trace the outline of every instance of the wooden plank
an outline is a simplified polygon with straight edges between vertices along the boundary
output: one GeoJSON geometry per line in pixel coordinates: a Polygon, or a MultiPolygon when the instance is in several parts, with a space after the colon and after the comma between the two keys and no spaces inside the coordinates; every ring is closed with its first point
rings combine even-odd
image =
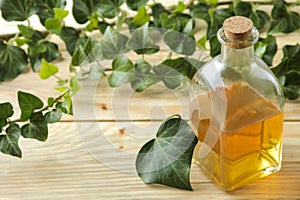
{"type": "MultiPolygon", "coordinates": [[[[294,199],[299,198],[300,192],[300,171],[298,170],[300,166],[300,136],[298,133],[300,126],[300,122],[286,122],[284,128],[284,136],[283,163],[282,170],[278,173],[266,178],[259,180],[252,184],[232,192],[224,192],[218,189],[202,172],[195,164],[192,165],[191,178],[192,185],[195,191],[192,192],[180,190],[162,186],[144,184],[135,173],[131,173],[118,170],[119,166],[124,164],[124,160],[119,157],[119,153],[106,153],[108,159],[112,161],[114,165],[110,165],[104,162],[100,162],[93,156],[89,153],[92,149],[86,149],[82,141],[82,134],[78,133],[73,123],[58,123],[50,126],[50,133],[48,141],[44,143],[24,139],[20,142],[23,150],[23,159],[9,158],[10,166],[10,171],[7,175],[2,175],[0,181],[2,194],[0,199],[51,199],[54,197],[57,199],[170,199],[174,198],[183,199],[294,199]]],[[[120,142],[124,142],[121,151],[134,154],[149,137],[150,139],[161,123],[155,122],[151,123],[138,122],[131,124],[121,122],[115,123],[106,122],[108,123],[80,123],[76,125],[87,129],[90,135],[94,135],[96,141],[100,134],[98,130],[92,128],[97,124],[109,140],[113,143],[118,150],[120,142]],[[136,133],[137,127],[146,127],[143,133],[136,133]],[[124,129],[125,134],[120,134],[119,129],[124,129]]],[[[1,153],[0,158],[0,164],[7,160],[1,153]]],[[[134,164],[134,155],[127,163],[134,164]]],[[[95,150],[100,147],[94,146],[95,150]]],[[[98,153],[105,154],[105,151],[98,153]]]]}
{"type": "MultiPolygon", "coordinates": [[[[168,89],[160,83],[152,86],[141,93],[136,93],[131,89],[129,83],[116,88],[111,88],[107,82],[107,78],[102,78],[99,83],[94,81],[83,81],[81,89],[75,98],[75,119],[71,116],[64,116],[63,120],[71,121],[76,120],[125,120],[129,121],[144,120],[162,120],[168,116],[175,114],[180,114],[185,119],[189,119],[189,102],[188,91],[187,89],[175,90],[173,91],[168,89]]],[[[10,101],[15,107],[15,119],[20,113],[17,101],[17,91],[31,92],[38,96],[46,102],[47,98],[51,96],[56,96],[60,93],[53,89],[56,83],[54,77],[47,80],[41,80],[36,73],[28,72],[30,73],[23,74],[14,80],[9,82],[0,83],[0,102],[10,101]]],[[[285,120],[291,121],[300,120],[300,100],[296,100],[294,101],[288,101],[285,105],[285,120]]],[[[69,75],[62,66],[60,73],[63,78],[69,75]]],[[[67,65],[67,60],[61,61],[63,67],[67,65]]]]}
{"type": "MultiPolygon", "coordinates": [[[[86,98],[91,95],[95,96],[95,108],[96,118],[102,120],[144,120],[148,119],[155,120],[161,120],[173,114],[180,114],[185,119],[189,119],[189,98],[188,85],[185,89],[177,90],[170,90],[168,89],[160,83],[150,87],[141,93],[136,93],[131,89],[129,84],[116,88],[109,88],[106,77],[98,83],[97,88],[93,93],[89,90],[85,91],[85,85],[78,95],[79,100],[81,97],[83,100],[78,102],[81,109],[79,110],[85,110],[86,102],[86,98]]],[[[285,120],[291,121],[292,120],[300,120],[300,100],[293,101],[286,101],[285,108],[285,120]]],[[[94,83],[87,83],[87,88],[96,87],[94,83]]],[[[89,119],[91,115],[86,113],[86,118],[81,114],[82,118],[89,119]]]]}

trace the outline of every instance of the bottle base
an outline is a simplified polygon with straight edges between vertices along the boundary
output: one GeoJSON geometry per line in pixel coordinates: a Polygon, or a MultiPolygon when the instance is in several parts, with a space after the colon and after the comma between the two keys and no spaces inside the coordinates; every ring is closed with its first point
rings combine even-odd
{"type": "MultiPolygon", "coordinates": [[[[273,162],[274,160],[267,156],[265,153],[261,152],[262,153],[258,153],[251,155],[253,156],[248,155],[246,159],[242,159],[238,161],[234,162],[224,161],[222,167],[218,161],[210,159],[212,155],[209,155],[205,158],[201,159],[192,159],[198,165],[199,165],[203,172],[214,181],[219,188],[225,191],[231,191],[237,189],[250,183],[258,179],[268,176],[277,172],[281,170],[281,164],[275,163],[273,162]],[[256,159],[258,158],[260,159],[255,161],[252,159],[256,159]],[[214,169],[216,170],[212,170],[212,166],[214,169]]],[[[220,158],[219,155],[212,151],[213,157],[216,158],[220,158]]]]}

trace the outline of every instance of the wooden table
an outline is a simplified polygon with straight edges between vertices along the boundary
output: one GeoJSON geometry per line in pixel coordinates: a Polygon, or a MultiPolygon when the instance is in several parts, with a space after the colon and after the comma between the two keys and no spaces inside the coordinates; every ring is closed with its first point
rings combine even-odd
{"type": "MultiPolygon", "coordinates": [[[[24,139],[19,142],[23,152],[23,159],[14,158],[0,154],[0,163],[4,168],[9,162],[9,171],[0,178],[1,192],[0,199],[155,199],[300,199],[300,100],[287,101],[285,109],[283,161],[282,170],[278,173],[257,181],[247,186],[232,192],[225,192],[218,189],[202,172],[196,165],[192,163],[191,180],[194,191],[186,191],[158,185],[147,185],[142,182],[132,168],[136,152],[147,140],[153,137],[164,118],[172,114],[179,113],[188,120],[188,95],[185,90],[171,91],[160,85],[153,86],[142,93],[133,93],[128,85],[117,88],[110,88],[105,77],[99,83],[91,81],[82,81],[82,88],[75,99],[75,117],[65,117],[59,122],[49,126],[49,138],[45,143],[24,139]]],[[[53,89],[55,82],[53,78],[43,81],[35,73],[29,72],[12,81],[0,84],[0,102],[8,101],[12,102],[17,106],[16,96],[18,90],[31,92],[46,100],[48,96],[53,96],[57,94],[53,89]]],[[[287,35],[279,34],[279,52],[276,57],[275,64],[282,57],[281,47],[285,44],[294,44],[300,40],[300,31],[287,35]]],[[[62,43],[60,47],[63,51],[62,59],[54,64],[61,66],[59,76],[68,77],[68,67],[70,59],[62,43]]],[[[157,55],[155,59],[164,59],[157,55]]]]}

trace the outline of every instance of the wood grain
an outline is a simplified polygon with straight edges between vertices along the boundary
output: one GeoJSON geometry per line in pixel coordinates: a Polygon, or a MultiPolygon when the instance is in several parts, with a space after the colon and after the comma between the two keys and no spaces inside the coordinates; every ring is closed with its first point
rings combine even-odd
{"type": "MultiPolygon", "coordinates": [[[[82,88],[75,98],[74,116],[64,116],[61,122],[49,125],[49,137],[45,144],[34,140],[22,139],[19,143],[23,151],[23,158],[19,159],[0,154],[0,178],[1,192],[0,199],[93,199],[214,199],[223,200],[240,199],[300,199],[300,100],[286,101],[285,107],[283,145],[283,159],[282,170],[278,173],[241,188],[232,192],[225,192],[217,188],[210,179],[205,176],[196,164],[192,163],[191,180],[194,191],[185,191],[163,186],[144,184],[134,171],[134,164],[136,153],[144,143],[154,136],[163,119],[170,115],[180,113],[185,120],[189,118],[188,108],[189,106],[188,89],[168,90],[160,83],[150,87],[142,93],[134,93],[129,84],[116,88],[109,87],[106,77],[99,82],[83,80],[81,82],[82,88]]],[[[49,96],[57,96],[58,92],[52,89],[56,84],[55,78],[41,80],[36,73],[27,71],[12,81],[0,83],[0,102],[8,101],[13,103],[16,109],[14,118],[18,117],[20,113],[17,102],[17,90],[31,92],[42,98],[45,102],[49,96]]],[[[300,30],[289,34],[277,34],[278,51],[274,59],[274,66],[282,59],[282,47],[287,44],[293,45],[300,40],[300,30]]],[[[56,36],[50,39],[58,43],[63,57],[54,63],[59,66],[59,76],[63,78],[69,78],[68,68],[70,61],[70,57],[66,50],[64,43],[56,36]]],[[[0,19],[0,34],[13,32],[17,30],[17,24],[8,24],[0,19]]],[[[169,52],[165,51],[154,56],[147,55],[146,59],[152,64],[162,62],[167,56],[169,52]]],[[[201,20],[196,22],[199,29],[196,38],[197,40],[205,34],[202,27],[206,25],[201,20]]],[[[38,19],[35,15],[30,21],[39,29],[43,28],[37,23],[38,19]]],[[[270,12],[271,6],[261,6],[260,9],[270,12]]],[[[134,54],[129,54],[131,59],[135,60],[141,57],[134,54]]],[[[68,25],[79,27],[73,21],[68,19],[68,25]]],[[[161,0],[162,3],[170,5],[172,0],[161,0]]],[[[92,35],[97,38],[101,38],[101,34],[93,32],[92,35]]],[[[291,9],[300,14],[300,6],[291,9]]],[[[110,62],[104,64],[110,69],[110,62]]],[[[72,8],[69,2],[68,9],[72,8]]]]}
{"type": "MultiPolygon", "coordinates": [[[[36,142],[31,140],[22,140],[21,145],[24,152],[23,159],[8,158],[11,164],[10,171],[7,175],[1,176],[0,182],[2,194],[0,199],[118,199],[204,199],[208,198],[219,199],[297,199],[300,194],[300,173],[299,169],[300,157],[300,136],[298,132],[300,126],[300,122],[286,122],[284,128],[284,139],[283,162],[282,169],[279,173],[275,174],[232,192],[224,192],[218,189],[202,172],[197,165],[193,164],[191,174],[191,180],[194,191],[192,192],[179,190],[163,186],[153,185],[147,185],[142,182],[135,173],[126,172],[118,170],[125,162],[120,160],[119,153],[99,152],[107,154],[111,160],[114,160],[113,164],[97,160],[95,155],[90,154],[90,148],[86,148],[86,144],[82,143],[82,133],[78,135],[78,130],[73,123],[58,123],[50,126],[50,135],[49,140],[45,143],[36,142]]],[[[90,130],[89,135],[94,135],[95,139],[102,134],[111,141],[117,150],[122,143],[123,148],[118,150],[129,153],[133,153],[137,151],[141,144],[148,140],[161,123],[137,122],[133,124],[124,122],[112,122],[90,123],[84,122],[83,126],[90,130]],[[136,127],[145,127],[142,132],[137,138],[136,127]],[[90,128],[96,125],[100,127],[101,132],[90,128]],[[124,129],[125,133],[120,135],[120,129],[124,129]]],[[[133,159],[126,162],[130,165],[135,162],[133,159]]],[[[2,162],[5,158],[1,155],[0,159],[2,162]]],[[[95,150],[100,147],[94,146],[95,150]]],[[[76,123],[77,127],[82,125],[76,123]]]]}

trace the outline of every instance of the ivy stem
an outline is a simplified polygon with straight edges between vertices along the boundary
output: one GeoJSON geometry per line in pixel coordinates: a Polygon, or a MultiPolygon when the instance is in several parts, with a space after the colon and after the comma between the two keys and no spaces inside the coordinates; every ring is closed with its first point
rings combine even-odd
{"type": "MultiPolygon", "coordinates": [[[[63,98],[66,93],[70,92],[70,91],[68,88],[67,90],[63,92],[58,96],[54,99],[53,103],[57,103],[58,102],[63,98]]],[[[28,120],[23,120],[19,118],[17,119],[12,120],[8,119],[7,124],[10,124],[20,122],[25,122],[28,120]]],[[[49,106],[48,105],[43,108],[35,112],[35,113],[42,112],[43,112],[49,109],[49,106]]]]}
{"type": "Polygon", "coordinates": [[[29,19],[26,19],[27,23],[27,26],[30,27],[31,23],[29,19]]]}

